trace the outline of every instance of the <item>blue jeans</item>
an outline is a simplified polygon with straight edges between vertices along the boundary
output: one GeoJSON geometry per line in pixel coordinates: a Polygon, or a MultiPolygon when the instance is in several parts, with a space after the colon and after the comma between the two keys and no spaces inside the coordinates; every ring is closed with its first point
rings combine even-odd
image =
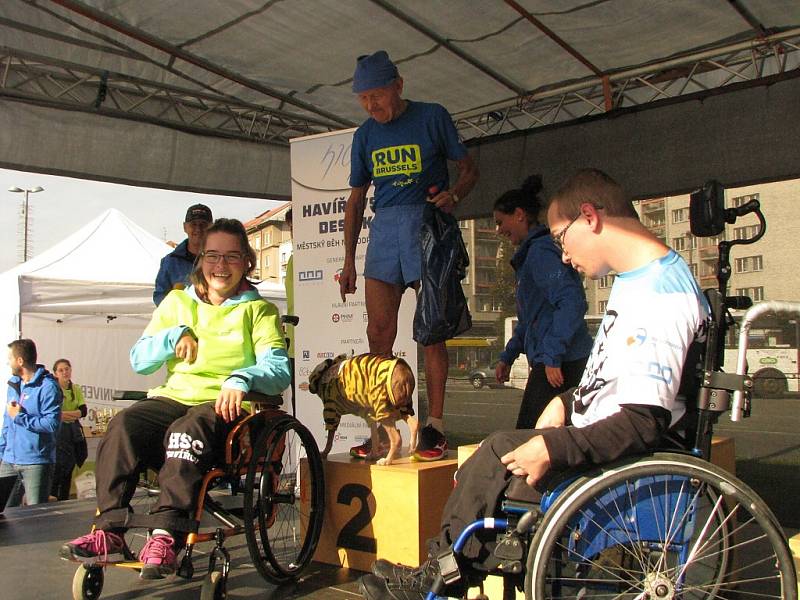
{"type": "Polygon", "coordinates": [[[19,465],[2,462],[0,466],[0,479],[17,479],[6,505],[8,507],[20,506],[23,494],[25,494],[27,506],[47,502],[49,497],[53,468],[52,464],[19,465]]]}

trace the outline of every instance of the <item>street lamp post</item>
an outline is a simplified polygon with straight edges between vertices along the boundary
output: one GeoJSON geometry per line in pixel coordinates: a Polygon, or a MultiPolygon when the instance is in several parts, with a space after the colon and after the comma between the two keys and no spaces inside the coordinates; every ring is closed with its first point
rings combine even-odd
{"type": "Polygon", "coordinates": [[[25,193],[24,202],[24,218],[23,241],[23,262],[28,261],[28,247],[29,225],[29,193],[36,193],[44,191],[43,187],[37,186],[30,189],[22,189],[18,187],[12,187],[7,191],[14,193],[25,193]]]}

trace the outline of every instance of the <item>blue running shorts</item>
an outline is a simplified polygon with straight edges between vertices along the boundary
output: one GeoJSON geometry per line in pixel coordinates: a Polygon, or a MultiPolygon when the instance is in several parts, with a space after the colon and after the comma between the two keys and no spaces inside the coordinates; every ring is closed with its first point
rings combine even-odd
{"type": "Polygon", "coordinates": [[[364,276],[396,285],[404,288],[421,279],[421,253],[420,234],[425,204],[413,204],[378,208],[370,225],[370,238],[366,254],[364,276]]]}

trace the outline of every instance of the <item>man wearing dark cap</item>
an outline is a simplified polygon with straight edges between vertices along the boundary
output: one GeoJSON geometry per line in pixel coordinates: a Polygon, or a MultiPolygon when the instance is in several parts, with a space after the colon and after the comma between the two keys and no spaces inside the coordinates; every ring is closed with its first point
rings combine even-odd
{"type": "MultiPolygon", "coordinates": [[[[422,254],[419,239],[423,210],[428,201],[449,214],[472,189],[478,178],[478,170],[458,137],[450,115],[441,105],[402,99],[403,80],[385,50],[358,57],[352,88],[369,117],[354,134],[351,156],[350,193],[345,212],[345,261],[339,282],[342,300],[356,290],[355,254],[365,208],[367,191],[371,183],[376,187],[373,205],[375,216],[370,225],[370,237],[364,270],[366,307],[368,315],[367,334],[370,352],[391,355],[397,332],[397,317],[403,293],[408,286],[418,289],[421,273],[422,254]],[[458,173],[456,184],[449,186],[447,161],[455,162],[458,173]]],[[[428,403],[428,422],[421,432],[415,458],[424,461],[438,460],[446,454],[447,444],[442,421],[448,358],[444,342],[423,347],[428,403]]],[[[353,457],[380,456],[382,449],[372,449],[368,443],[351,449],[353,457]]]]}
{"type": "Polygon", "coordinates": [[[187,235],[187,239],[182,242],[169,254],[162,258],[152,299],[157,307],[166,295],[173,289],[182,289],[186,286],[197,255],[200,251],[205,231],[213,221],[212,212],[208,207],[202,204],[196,204],[188,208],[183,225],[184,231],[187,235]]]}

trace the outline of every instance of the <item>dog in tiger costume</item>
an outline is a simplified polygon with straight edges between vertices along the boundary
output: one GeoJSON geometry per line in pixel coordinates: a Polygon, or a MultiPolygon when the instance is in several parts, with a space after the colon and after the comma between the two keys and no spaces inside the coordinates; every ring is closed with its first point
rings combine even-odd
{"type": "Polygon", "coordinates": [[[365,419],[370,427],[372,452],[366,457],[380,465],[390,465],[400,454],[403,439],[395,423],[402,418],[410,429],[409,452],[413,452],[416,447],[419,425],[412,406],[412,396],[415,386],[415,380],[412,370],[402,358],[366,353],[350,357],[345,354],[323,361],[309,375],[309,390],[322,399],[327,440],[322,455],[325,459],[331,450],[335,433],[344,414],[354,414],[365,419]],[[379,427],[383,428],[389,438],[388,453],[383,458],[379,436],[379,427]]]}

